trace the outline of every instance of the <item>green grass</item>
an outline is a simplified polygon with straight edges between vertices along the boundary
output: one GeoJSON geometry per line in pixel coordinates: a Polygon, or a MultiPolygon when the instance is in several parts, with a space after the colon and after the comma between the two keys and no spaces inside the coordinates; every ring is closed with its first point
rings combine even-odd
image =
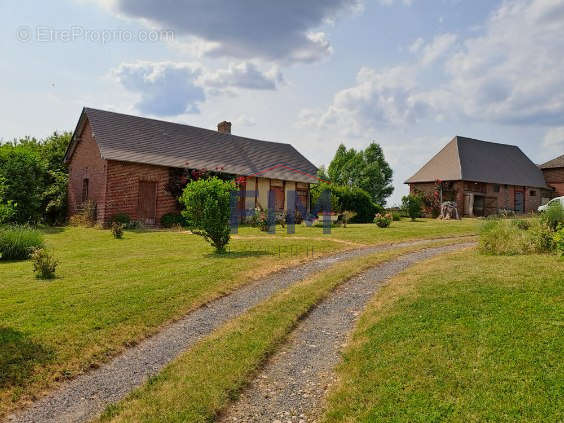
{"type": "Polygon", "coordinates": [[[302,237],[310,239],[329,238],[340,241],[345,241],[360,244],[369,244],[393,242],[415,239],[428,239],[453,236],[475,235],[479,230],[481,220],[467,218],[460,220],[441,221],[434,219],[421,218],[413,222],[404,217],[401,221],[394,221],[389,228],[379,228],[374,224],[348,224],[347,228],[339,227],[331,228],[331,235],[323,235],[321,227],[307,227],[303,225],[295,225],[295,234],[289,235],[279,225],[275,236],[252,228],[243,227],[238,230],[243,235],[250,235],[262,237],[302,237]]]}
{"type": "Polygon", "coordinates": [[[180,316],[208,301],[233,290],[257,276],[306,258],[306,245],[314,248],[315,255],[344,248],[342,244],[317,240],[308,241],[287,239],[234,240],[228,254],[218,255],[200,237],[180,232],[126,232],[123,239],[115,240],[109,231],[80,228],[66,228],[45,233],[46,244],[59,262],[55,279],[45,282],[34,277],[31,261],[8,262],[0,261],[0,341],[0,408],[0,415],[58,381],[69,378],[108,359],[128,346],[153,333],[164,323],[180,316]]]}
{"type": "Polygon", "coordinates": [[[471,234],[477,231],[477,221],[447,222],[423,220],[414,223],[406,221],[396,222],[389,229],[380,229],[373,225],[352,225],[348,228],[335,228],[330,235],[324,235],[321,228],[296,227],[296,235],[262,233],[255,228],[241,228],[230,244],[228,254],[218,255],[199,237],[187,233],[167,231],[127,231],[121,240],[114,239],[109,231],[81,228],[58,228],[43,231],[46,246],[59,262],[54,280],[42,281],[34,278],[31,262],[0,262],[0,388],[0,416],[49,388],[59,381],[64,381],[100,364],[144,338],[158,331],[162,325],[213,299],[274,270],[311,257],[312,248],[315,255],[353,247],[358,244],[377,244],[417,238],[431,238],[471,234]]]}
{"type": "MultiPolygon", "coordinates": [[[[269,354],[285,340],[286,336],[303,316],[338,285],[367,268],[402,254],[424,248],[420,246],[405,247],[340,263],[321,273],[281,292],[225,325],[176,359],[155,377],[120,403],[109,407],[100,420],[115,422],[135,421],[140,422],[203,422],[212,421],[219,411],[229,403],[256,372],[269,354]]],[[[457,241],[431,241],[425,246],[450,244],[457,241]]]]}
{"type": "Polygon", "coordinates": [[[338,371],[339,381],[329,396],[325,422],[365,422],[394,421],[419,422],[446,421],[563,421],[564,369],[562,365],[563,328],[564,261],[554,256],[542,255],[504,257],[481,256],[475,250],[446,256],[418,265],[394,279],[378,292],[359,322],[338,371]]]}

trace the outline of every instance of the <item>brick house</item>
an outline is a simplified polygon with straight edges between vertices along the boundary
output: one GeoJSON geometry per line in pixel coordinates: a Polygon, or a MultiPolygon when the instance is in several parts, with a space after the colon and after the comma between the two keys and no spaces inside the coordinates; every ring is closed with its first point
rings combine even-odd
{"type": "Polygon", "coordinates": [[[543,199],[551,194],[540,169],[516,146],[483,141],[464,137],[456,136],[414,175],[405,182],[410,185],[410,192],[433,193],[437,190],[444,201],[455,201],[460,215],[467,216],[485,216],[496,213],[501,209],[512,210],[518,213],[536,211],[543,199]],[[436,181],[442,181],[438,185],[436,181]]]}
{"type": "Polygon", "coordinates": [[[69,216],[80,210],[85,201],[92,201],[96,204],[97,224],[107,225],[117,213],[126,213],[134,220],[141,221],[148,225],[158,225],[163,214],[179,212],[177,201],[170,188],[171,184],[180,174],[194,170],[218,171],[238,177],[241,193],[238,207],[242,210],[258,207],[267,208],[270,200],[276,211],[284,211],[298,203],[309,207],[309,185],[317,182],[316,174],[317,168],[289,144],[271,142],[231,135],[231,122],[220,122],[216,131],[185,125],[89,108],[84,107],[64,159],[69,168],[68,209],[69,216]]]}
{"type": "Polygon", "coordinates": [[[550,187],[554,189],[554,196],[557,197],[564,196],[564,155],[561,155],[539,166],[543,173],[545,179],[547,183],[550,187]]]}

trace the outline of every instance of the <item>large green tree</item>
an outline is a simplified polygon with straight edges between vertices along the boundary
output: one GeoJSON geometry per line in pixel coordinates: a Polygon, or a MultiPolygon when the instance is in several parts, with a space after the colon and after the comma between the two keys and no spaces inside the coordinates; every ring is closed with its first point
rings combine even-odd
{"type": "Polygon", "coordinates": [[[7,220],[19,223],[35,223],[41,221],[52,224],[63,222],[66,216],[67,190],[68,175],[66,165],[62,162],[72,134],[69,132],[55,133],[43,140],[27,137],[0,145],[0,178],[3,182],[0,192],[0,203],[4,208],[8,205],[14,209],[7,220]]]}
{"type": "Polygon", "coordinates": [[[15,207],[15,212],[13,216],[13,220],[18,223],[37,223],[41,218],[41,212],[42,196],[45,184],[45,176],[46,170],[43,162],[38,152],[24,145],[3,145],[0,149],[0,178],[5,179],[1,202],[12,202],[15,207]]]}
{"type": "Polygon", "coordinates": [[[334,157],[327,169],[328,176],[332,183],[345,186],[359,188],[366,191],[374,202],[381,205],[385,204],[386,200],[392,193],[394,188],[391,184],[392,180],[392,170],[386,161],[384,155],[382,148],[377,143],[373,142],[364,150],[356,150],[353,148],[347,149],[342,143],[338,148],[334,157]]]}

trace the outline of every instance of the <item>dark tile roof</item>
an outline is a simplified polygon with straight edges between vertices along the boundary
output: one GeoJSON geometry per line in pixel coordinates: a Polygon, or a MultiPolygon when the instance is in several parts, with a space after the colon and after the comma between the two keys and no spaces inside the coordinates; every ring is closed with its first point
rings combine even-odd
{"type": "Polygon", "coordinates": [[[542,172],[517,146],[483,141],[464,137],[456,136],[414,175],[406,181],[406,183],[431,182],[438,179],[443,180],[457,180],[537,187],[541,188],[546,186],[542,172]]]}
{"type": "MultiPolygon", "coordinates": [[[[216,170],[238,175],[258,175],[263,177],[310,183],[318,182],[316,176],[317,168],[289,144],[258,140],[187,125],[89,108],[84,108],[75,134],[76,138],[82,120],[88,119],[103,159],[152,164],[171,167],[216,170]]],[[[73,149],[71,145],[64,159],[68,161],[72,155],[73,149]]]]}
{"type": "Polygon", "coordinates": [[[542,169],[557,168],[564,167],[564,155],[562,155],[544,163],[539,166],[542,169]]]}

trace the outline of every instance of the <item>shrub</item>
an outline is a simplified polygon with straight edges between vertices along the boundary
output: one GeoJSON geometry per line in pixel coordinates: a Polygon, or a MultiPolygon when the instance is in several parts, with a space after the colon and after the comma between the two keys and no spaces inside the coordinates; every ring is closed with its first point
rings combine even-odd
{"type": "Polygon", "coordinates": [[[58,262],[54,258],[46,249],[42,248],[37,248],[32,251],[31,256],[33,263],[33,270],[37,278],[44,279],[51,279],[55,277],[55,272],[58,262]]]}
{"type": "Polygon", "coordinates": [[[96,224],[96,204],[90,200],[83,203],[80,211],[75,214],[69,219],[69,223],[73,226],[78,226],[91,227],[96,224]]]}
{"type": "Polygon", "coordinates": [[[479,249],[483,254],[498,255],[514,255],[544,253],[554,251],[553,233],[550,228],[538,219],[531,220],[528,229],[522,229],[511,220],[505,219],[493,219],[485,221],[480,232],[480,238],[479,249]]]}
{"type": "Polygon", "coordinates": [[[61,171],[51,170],[47,172],[47,186],[43,194],[43,207],[44,219],[47,224],[54,225],[64,224],[67,215],[68,183],[68,173],[61,171]]]}
{"type": "Polygon", "coordinates": [[[400,221],[401,219],[401,213],[396,211],[392,211],[394,212],[391,212],[393,222],[394,221],[400,221]]]}
{"type": "Polygon", "coordinates": [[[392,215],[389,213],[383,214],[377,213],[374,218],[374,222],[378,227],[382,228],[386,228],[390,226],[392,221],[392,215]]]}
{"type": "Polygon", "coordinates": [[[186,220],[181,214],[177,213],[168,213],[164,215],[163,215],[160,220],[161,226],[165,228],[171,228],[179,226],[185,227],[186,225],[186,220]]]}
{"type": "Polygon", "coordinates": [[[539,223],[532,225],[530,231],[532,235],[533,248],[533,252],[538,253],[544,253],[551,252],[555,250],[555,246],[553,237],[554,235],[554,231],[550,229],[547,225],[542,222],[536,221],[539,223]]]}
{"type": "Polygon", "coordinates": [[[407,215],[414,221],[421,215],[422,204],[422,200],[420,196],[415,194],[410,194],[403,197],[402,200],[402,207],[407,215]]]}
{"type": "Polygon", "coordinates": [[[260,208],[256,208],[250,221],[252,226],[258,228],[262,231],[267,231],[270,225],[274,224],[273,217],[268,215],[268,213],[260,208]]]}
{"type": "Polygon", "coordinates": [[[551,230],[556,231],[559,225],[564,223],[564,209],[559,201],[555,201],[541,214],[541,219],[551,230]]]}
{"type": "Polygon", "coordinates": [[[383,213],[384,211],[383,207],[373,202],[370,196],[367,192],[360,188],[340,187],[335,187],[335,192],[338,198],[339,210],[347,210],[357,213],[351,220],[351,223],[369,223],[373,220],[373,216],[377,213],[383,213]]]}
{"type": "Polygon", "coordinates": [[[0,176],[0,225],[10,223],[14,218],[16,214],[16,205],[13,200],[5,199],[7,190],[8,190],[7,183],[7,179],[0,176]]]}
{"type": "Polygon", "coordinates": [[[125,213],[119,213],[114,215],[113,215],[111,219],[112,224],[114,223],[118,223],[122,225],[123,225],[124,229],[130,226],[132,221],[129,215],[125,213]]]}
{"type": "Polygon", "coordinates": [[[516,215],[514,211],[509,209],[498,209],[498,216],[502,218],[506,218],[515,217],[515,215],[516,215]]]}
{"type": "Polygon", "coordinates": [[[376,213],[383,213],[383,208],[373,202],[369,194],[362,189],[353,187],[324,184],[318,184],[312,190],[312,205],[316,205],[323,190],[329,190],[331,197],[331,211],[336,212],[351,211],[356,213],[355,217],[351,218],[350,223],[370,223],[376,213]]]}
{"type": "Polygon", "coordinates": [[[42,212],[41,208],[42,204],[46,175],[46,168],[39,153],[29,146],[23,145],[14,145],[7,143],[0,146],[0,177],[5,178],[5,191],[3,196],[3,200],[9,200],[18,205],[16,211],[12,219],[13,222],[21,224],[28,223],[36,223],[40,220],[42,212]]]}
{"type": "Polygon", "coordinates": [[[111,229],[112,234],[115,239],[119,239],[123,238],[123,233],[124,225],[118,222],[114,221],[112,224],[111,229]]]}
{"type": "Polygon", "coordinates": [[[19,260],[28,259],[34,248],[41,248],[43,245],[42,237],[40,232],[27,226],[19,225],[12,225],[0,228],[0,260],[19,260]]]}
{"type": "Polygon", "coordinates": [[[201,179],[192,182],[187,185],[179,201],[186,207],[182,214],[186,218],[188,226],[194,234],[201,236],[213,246],[214,246],[217,252],[223,252],[230,239],[230,219],[231,211],[232,193],[236,191],[236,185],[232,182],[224,181],[216,177],[206,179],[201,179]]]}
{"type": "Polygon", "coordinates": [[[72,135],[69,131],[65,133],[55,133],[43,140],[27,137],[4,143],[0,143],[0,179],[6,178],[5,191],[0,196],[0,203],[10,202],[18,206],[8,222],[19,223],[35,223],[41,220],[49,224],[61,224],[66,220],[68,171],[63,159],[72,135]]]}
{"type": "Polygon", "coordinates": [[[327,183],[321,183],[313,186],[311,190],[311,200],[312,214],[316,214],[316,212],[327,211],[337,212],[341,210],[341,206],[339,200],[338,189],[336,185],[332,185],[327,183]],[[328,199],[324,194],[326,191],[329,195],[328,199]]]}
{"type": "Polygon", "coordinates": [[[556,250],[560,255],[564,255],[564,225],[562,225],[553,235],[553,245],[556,250]]]}
{"type": "Polygon", "coordinates": [[[0,202],[0,225],[5,224],[6,224],[12,221],[16,213],[16,209],[14,203],[9,200],[5,202],[0,202]]]}
{"type": "Polygon", "coordinates": [[[342,212],[342,220],[343,226],[345,229],[347,225],[349,221],[350,221],[356,216],[356,212],[352,211],[346,210],[342,212]]]}
{"type": "Polygon", "coordinates": [[[511,222],[516,226],[516,227],[522,230],[527,230],[529,229],[531,225],[529,221],[521,219],[516,219],[511,222]]]}

